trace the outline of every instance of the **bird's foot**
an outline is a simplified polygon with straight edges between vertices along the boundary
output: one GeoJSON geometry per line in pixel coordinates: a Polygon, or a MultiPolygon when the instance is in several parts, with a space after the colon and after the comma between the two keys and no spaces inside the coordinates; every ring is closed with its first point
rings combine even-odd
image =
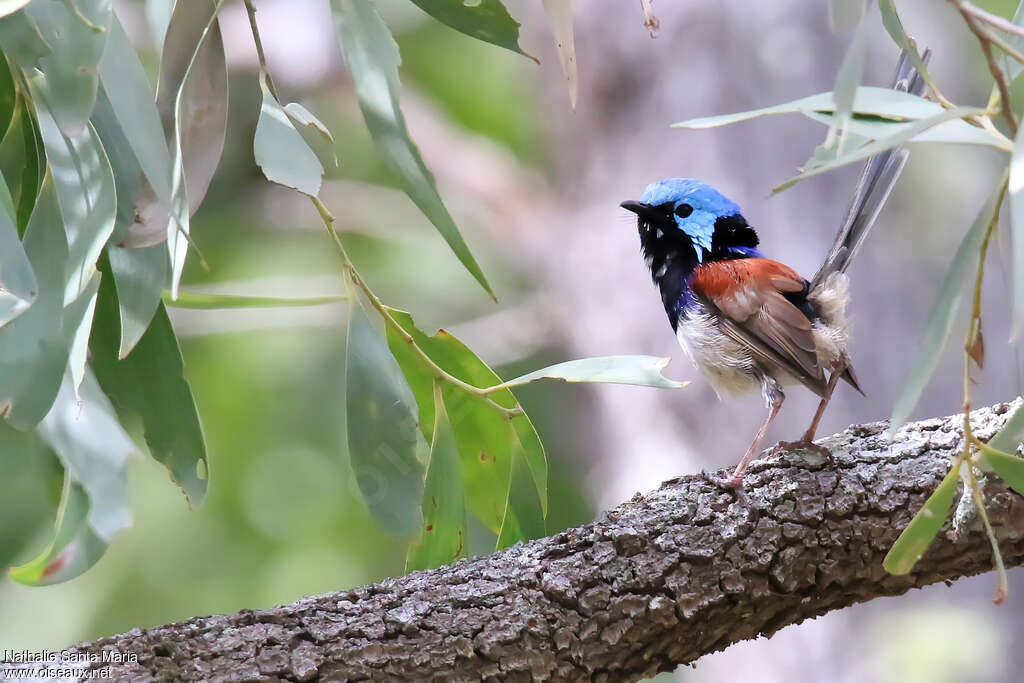
{"type": "Polygon", "coordinates": [[[831,451],[825,447],[817,443],[805,437],[797,441],[780,441],[777,445],[775,450],[778,452],[785,451],[800,451],[816,453],[822,457],[827,462],[832,463],[833,459],[831,451]]]}

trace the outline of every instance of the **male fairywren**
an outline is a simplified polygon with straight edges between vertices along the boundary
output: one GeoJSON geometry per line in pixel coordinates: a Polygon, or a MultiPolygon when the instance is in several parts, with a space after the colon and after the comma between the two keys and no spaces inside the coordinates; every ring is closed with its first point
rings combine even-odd
{"type": "MultiPolygon", "coordinates": [[[[785,385],[802,384],[822,399],[802,441],[809,445],[839,378],[863,393],[851,368],[847,347],[849,334],[845,311],[848,300],[847,267],[882,207],[904,166],[908,152],[895,148],[870,159],[863,172],[843,226],[827,259],[810,282],[782,263],[764,257],[758,248],[759,238],[736,204],[708,184],[688,178],[668,178],[649,185],[639,201],[624,201],[621,206],[636,214],[642,252],[659,291],[670,323],[680,344],[720,396],[741,394],[760,389],[768,406],[768,416],[726,485],[739,488],[748,463],[757,452],[768,428],[783,403],[785,385]]],[[[919,94],[925,85],[903,54],[892,88],[919,94]]]]}

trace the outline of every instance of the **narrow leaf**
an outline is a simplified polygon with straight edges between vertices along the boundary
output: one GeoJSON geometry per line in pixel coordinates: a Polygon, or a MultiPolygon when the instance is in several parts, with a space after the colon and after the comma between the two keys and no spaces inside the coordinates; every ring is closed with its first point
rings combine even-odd
{"type": "Polygon", "coordinates": [[[935,369],[952,329],[954,318],[963,294],[965,282],[972,269],[977,267],[980,253],[980,245],[1002,199],[1005,185],[1001,179],[997,188],[988,199],[961,243],[940,289],[926,323],[902,390],[893,407],[889,429],[887,433],[890,438],[908,419],[930,379],[935,369]]]}
{"type": "MultiPolygon", "coordinates": [[[[835,105],[833,115],[835,123],[829,130],[825,145],[830,148],[834,143],[840,152],[847,146],[846,139],[847,127],[852,115],[855,95],[862,79],[866,47],[867,22],[860,20],[837,74],[833,90],[833,98],[835,105]]],[[[860,5],[860,0],[856,4],[860,5]]]]}
{"type": "Polygon", "coordinates": [[[1006,421],[1002,429],[998,432],[989,440],[988,445],[997,450],[1010,454],[1015,454],[1023,441],[1024,443],[1024,409],[1018,407],[1006,421]]]}
{"type": "Polygon", "coordinates": [[[916,44],[906,33],[896,10],[893,0],[877,0],[883,24],[886,30],[897,46],[906,52],[914,68],[921,76],[925,83],[932,83],[928,67],[917,48],[916,44]]]}
{"type": "Polygon", "coordinates": [[[88,497],[81,485],[65,473],[63,490],[57,514],[53,539],[48,547],[37,557],[22,565],[8,569],[11,579],[30,586],[42,586],[55,584],[77,577],[95,564],[105,551],[108,544],[99,537],[86,521],[90,509],[88,497]]]}
{"type": "Polygon", "coordinates": [[[370,0],[332,0],[331,4],[343,54],[368,128],[386,165],[401,182],[408,196],[434,225],[462,263],[492,298],[493,292],[437,191],[433,177],[423,161],[418,149],[409,136],[399,102],[399,86],[398,68],[400,61],[398,46],[370,0]]]}
{"type": "Polygon", "coordinates": [[[435,381],[434,393],[435,421],[422,503],[423,526],[419,540],[410,545],[407,560],[407,570],[427,569],[449,564],[465,554],[467,529],[464,493],[457,444],[445,410],[440,387],[435,381]]]}
{"type": "Polygon", "coordinates": [[[318,195],[321,186],[324,169],[316,155],[295,128],[287,114],[268,89],[265,78],[261,73],[262,105],[253,142],[255,160],[268,180],[297,190],[311,196],[318,195]]]}
{"type": "Polygon", "coordinates": [[[512,18],[500,0],[478,0],[474,3],[463,0],[412,0],[416,5],[439,21],[465,34],[478,39],[516,52],[537,61],[535,58],[523,51],[519,44],[519,23],[512,18]]]}
{"type": "Polygon", "coordinates": [[[87,373],[77,397],[70,375],[66,375],[57,398],[51,410],[38,427],[39,436],[54,450],[72,480],[80,484],[89,498],[88,523],[102,540],[109,542],[115,533],[132,523],[127,491],[126,466],[127,458],[136,452],[134,445],[121,426],[109,402],[92,373],[87,373]]]}
{"type": "Polygon", "coordinates": [[[883,566],[890,574],[901,575],[909,573],[915,564],[920,559],[947,519],[957,488],[960,465],[959,461],[949,472],[897,539],[883,561],[883,566]]]}
{"type": "MultiPolygon", "coordinates": [[[[907,143],[927,143],[925,142],[990,146],[1006,151],[1010,151],[1004,141],[985,129],[972,125],[960,118],[944,122],[908,138],[907,143]]],[[[915,124],[911,121],[897,121],[869,115],[855,115],[847,123],[847,131],[872,140],[878,140],[904,132],[908,127],[915,124]]],[[[835,125],[834,114],[806,111],[802,114],[814,121],[827,125],[835,125]]]]}
{"type": "Polygon", "coordinates": [[[396,536],[412,536],[422,528],[422,513],[420,506],[424,484],[424,469],[417,456],[416,401],[387,346],[375,330],[362,306],[354,304],[351,308],[346,351],[346,415],[348,451],[353,472],[358,486],[371,513],[384,530],[396,536]]]}
{"type": "Polygon", "coordinates": [[[686,386],[690,382],[679,382],[665,377],[661,372],[671,359],[651,356],[626,355],[620,356],[597,357],[568,361],[547,367],[504,382],[503,386],[510,387],[529,383],[544,379],[557,379],[569,382],[592,382],[624,384],[670,389],[677,389],[686,386]]]}
{"type": "Polygon", "coordinates": [[[1010,218],[1012,275],[1012,329],[1011,338],[1015,341],[1019,340],[1024,332],[1024,132],[1018,131],[1015,141],[1009,168],[1008,205],[1010,218]]]}
{"type": "Polygon", "coordinates": [[[91,123],[86,126],[77,137],[71,138],[63,133],[41,97],[45,89],[41,75],[28,78],[36,105],[37,119],[58,198],[68,245],[67,278],[64,300],[66,304],[77,298],[89,284],[95,271],[95,264],[114,228],[117,204],[113,172],[105,151],[91,123]]]}
{"type": "Polygon", "coordinates": [[[12,426],[24,429],[34,426],[47,414],[58,392],[68,358],[68,348],[63,329],[62,315],[66,279],[67,243],[52,177],[47,172],[24,237],[24,247],[37,279],[38,297],[29,309],[0,329],[0,412],[12,426]]]}
{"type": "MultiPolygon", "coordinates": [[[[881,87],[862,86],[856,89],[852,110],[854,114],[871,115],[896,120],[916,120],[934,116],[945,111],[941,105],[916,95],[881,87]]],[[[672,124],[672,127],[699,129],[721,126],[748,120],[762,116],[791,113],[813,112],[832,113],[836,108],[833,93],[825,92],[773,106],[744,112],[692,119],[672,124]]]]}
{"type": "Polygon", "coordinates": [[[24,8],[25,15],[34,21],[43,40],[48,44],[50,52],[35,63],[22,63],[23,70],[38,67],[44,76],[38,83],[38,89],[33,96],[42,99],[64,135],[74,138],[83,133],[95,103],[98,84],[97,66],[103,53],[112,17],[111,0],[77,0],[73,3],[67,0],[35,0],[24,8]]]}
{"type": "Polygon", "coordinates": [[[38,287],[32,267],[19,236],[13,199],[10,195],[4,177],[0,174],[0,216],[0,328],[23,313],[36,300],[38,287]]]}
{"type": "Polygon", "coordinates": [[[892,148],[902,145],[914,136],[927,130],[940,123],[982,113],[984,110],[968,107],[959,107],[949,110],[945,110],[934,116],[916,121],[897,133],[850,151],[835,159],[809,169],[773,188],[772,193],[780,192],[803,180],[813,177],[851,163],[863,160],[892,148]]]}
{"type": "Polygon", "coordinates": [[[573,19],[573,0],[543,0],[543,6],[553,33],[563,73],[567,83],[571,107],[575,110],[578,94],[578,77],[574,42],[573,19]]]}
{"type": "Polygon", "coordinates": [[[177,300],[171,300],[169,292],[165,292],[163,299],[166,306],[177,308],[207,310],[214,310],[238,308],[263,308],[315,306],[333,304],[346,301],[348,297],[340,296],[306,297],[266,297],[223,294],[203,293],[189,291],[180,291],[177,300]]]}
{"type": "Polygon", "coordinates": [[[138,415],[142,421],[145,439],[153,458],[167,467],[174,481],[183,489],[190,504],[195,506],[202,502],[206,494],[208,465],[206,446],[192,392],[184,376],[184,365],[176,337],[165,309],[160,305],[147,329],[133,350],[123,359],[118,360],[119,336],[118,292],[108,278],[104,278],[100,291],[96,314],[96,323],[91,342],[92,364],[101,386],[121,410],[138,415]]]}
{"type": "Polygon", "coordinates": [[[984,458],[995,472],[1012,488],[1024,496],[1024,459],[1015,456],[1000,450],[986,449],[982,451],[984,458]]]}
{"type": "MultiPolygon", "coordinates": [[[[1024,65],[1007,55],[1002,56],[1003,68],[1008,77],[1008,83],[1014,81],[1024,70],[1024,65]]],[[[1019,51],[1024,50],[1024,38],[1012,32],[1006,32],[1003,37],[1010,45],[1019,51]]],[[[1012,18],[1012,23],[1019,27],[1024,27],[1024,0],[1022,0],[1017,6],[1012,18]]]]}

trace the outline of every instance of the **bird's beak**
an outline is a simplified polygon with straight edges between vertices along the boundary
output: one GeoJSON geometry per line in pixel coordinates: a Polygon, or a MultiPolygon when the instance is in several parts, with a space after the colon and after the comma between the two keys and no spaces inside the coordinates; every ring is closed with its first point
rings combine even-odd
{"type": "Polygon", "coordinates": [[[652,218],[656,210],[651,205],[637,201],[628,200],[621,203],[620,206],[636,214],[642,218],[652,218]]]}

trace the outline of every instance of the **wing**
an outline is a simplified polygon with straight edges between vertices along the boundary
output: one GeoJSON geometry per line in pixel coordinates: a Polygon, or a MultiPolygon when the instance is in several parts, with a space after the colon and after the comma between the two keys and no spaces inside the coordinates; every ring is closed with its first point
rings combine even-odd
{"type": "Polygon", "coordinates": [[[793,376],[818,395],[824,395],[827,386],[823,370],[818,366],[811,321],[784,294],[803,291],[806,281],[789,267],[772,260],[760,258],[749,258],[705,263],[697,268],[691,285],[695,293],[720,314],[722,332],[749,350],[766,368],[778,368],[793,376]]]}

